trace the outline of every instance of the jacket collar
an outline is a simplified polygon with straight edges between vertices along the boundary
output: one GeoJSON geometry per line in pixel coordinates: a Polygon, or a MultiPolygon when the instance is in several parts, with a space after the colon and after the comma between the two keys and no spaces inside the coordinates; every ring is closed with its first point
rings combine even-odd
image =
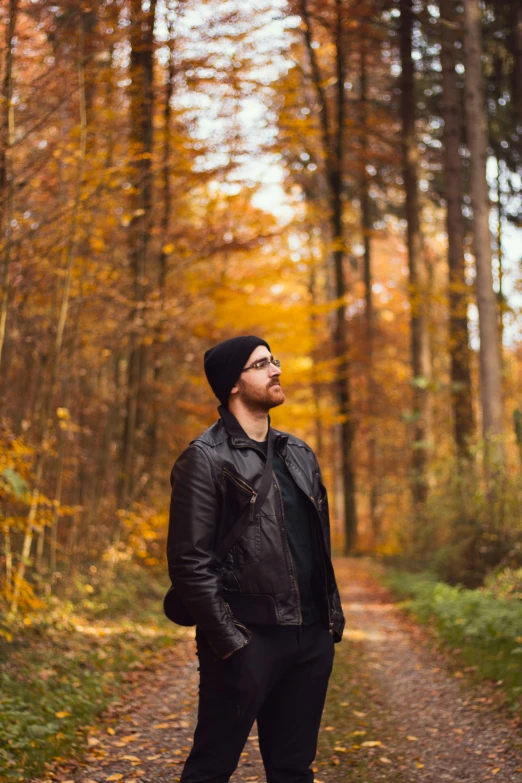
{"type": "MultiPolygon", "coordinates": [[[[218,407],[218,411],[223,422],[225,428],[230,438],[233,445],[238,445],[241,443],[247,442],[251,444],[251,440],[234,415],[225,406],[221,405],[218,407]]],[[[268,415],[268,426],[270,431],[271,426],[270,421],[270,415],[268,415]]],[[[278,434],[273,430],[274,436],[278,434]]]]}

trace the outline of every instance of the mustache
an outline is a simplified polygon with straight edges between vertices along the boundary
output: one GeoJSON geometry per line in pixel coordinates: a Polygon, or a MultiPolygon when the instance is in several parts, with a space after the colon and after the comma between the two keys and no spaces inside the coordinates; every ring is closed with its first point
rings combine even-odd
{"type": "Polygon", "coordinates": [[[280,382],[279,379],[277,379],[273,381],[269,384],[269,386],[273,386],[277,385],[280,386],[280,382]]]}

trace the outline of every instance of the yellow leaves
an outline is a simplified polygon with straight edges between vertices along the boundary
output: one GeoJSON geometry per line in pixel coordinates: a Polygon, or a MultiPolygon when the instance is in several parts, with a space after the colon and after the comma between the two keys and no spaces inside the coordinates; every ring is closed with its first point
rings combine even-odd
{"type": "Polygon", "coordinates": [[[106,781],[117,781],[122,780],[124,774],[120,773],[115,773],[105,778],[106,781]]]}
{"type": "Polygon", "coordinates": [[[391,764],[392,762],[391,760],[386,757],[382,756],[384,757],[380,757],[379,760],[380,761],[385,764],[391,764]]]}
{"type": "Polygon", "coordinates": [[[113,743],[115,747],[124,747],[131,742],[137,740],[140,736],[140,732],[129,735],[124,736],[118,741],[113,743]]]}
{"type": "Polygon", "coordinates": [[[417,737],[412,735],[408,735],[407,738],[410,741],[418,741],[418,739],[417,737]]]}
{"type": "Polygon", "coordinates": [[[175,249],[175,245],[171,243],[167,243],[169,244],[165,244],[162,248],[162,252],[167,255],[172,253],[175,249]]]}
{"type": "Polygon", "coordinates": [[[92,747],[96,746],[100,744],[100,740],[93,736],[89,736],[87,739],[87,743],[89,747],[92,747]]]}
{"type": "Polygon", "coordinates": [[[383,747],[383,743],[380,741],[366,741],[362,743],[361,742],[361,747],[367,747],[371,748],[374,747],[383,747]]]}
{"type": "Polygon", "coordinates": [[[68,711],[59,711],[55,713],[55,715],[56,717],[61,719],[64,718],[72,716],[70,715],[72,714],[68,711]]]}
{"type": "Polygon", "coordinates": [[[104,241],[101,237],[90,237],[90,246],[93,251],[98,252],[102,252],[106,249],[106,245],[104,241]]]}

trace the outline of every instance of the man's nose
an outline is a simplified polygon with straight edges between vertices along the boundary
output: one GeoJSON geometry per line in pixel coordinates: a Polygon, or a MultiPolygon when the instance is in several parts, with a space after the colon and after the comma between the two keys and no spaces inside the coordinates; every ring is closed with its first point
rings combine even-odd
{"type": "Polygon", "coordinates": [[[280,375],[282,371],[280,367],[278,367],[272,363],[270,363],[269,368],[269,372],[270,376],[279,375],[280,375]]]}

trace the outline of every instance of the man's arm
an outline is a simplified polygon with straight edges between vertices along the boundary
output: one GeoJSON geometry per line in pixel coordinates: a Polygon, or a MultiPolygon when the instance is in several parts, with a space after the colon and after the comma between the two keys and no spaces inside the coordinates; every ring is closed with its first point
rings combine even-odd
{"type": "Polygon", "coordinates": [[[246,644],[248,640],[234,623],[222,597],[220,580],[215,568],[214,550],[218,512],[218,497],[210,459],[202,448],[193,443],[178,458],[171,473],[171,497],[167,553],[169,574],[176,591],[197,624],[218,656],[224,658],[246,644]]]}

